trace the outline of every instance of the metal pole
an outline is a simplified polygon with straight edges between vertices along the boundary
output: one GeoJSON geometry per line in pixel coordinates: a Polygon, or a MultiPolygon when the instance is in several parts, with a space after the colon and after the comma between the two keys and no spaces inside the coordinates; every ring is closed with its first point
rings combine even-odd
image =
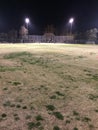
{"type": "Polygon", "coordinates": [[[27,39],[28,41],[26,42],[29,42],[29,32],[28,23],[26,23],[26,27],[28,32],[27,35],[27,39]]]}
{"type": "Polygon", "coordinates": [[[71,24],[70,31],[70,35],[72,35],[72,22],[71,24]]]}

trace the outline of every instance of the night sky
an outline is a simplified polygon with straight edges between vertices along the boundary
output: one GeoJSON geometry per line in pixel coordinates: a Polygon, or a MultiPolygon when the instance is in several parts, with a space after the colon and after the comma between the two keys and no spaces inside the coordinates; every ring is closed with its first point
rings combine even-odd
{"type": "Polygon", "coordinates": [[[90,28],[97,27],[98,27],[98,0],[54,0],[56,1],[50,0],[27,0],[0,0],[0,32],[6,32],[12,29],[16,29],[19,30],[20,26],[23,25],[24,25],[24,20],[27,16],[28,17],[30,18],[30,22],[29,29],[31,34],[43,34],[44,30],[47,25],[52,25],[55,27],[58,34],[64,31],[69,29],[69,26],[68,21],[70,17],[74,17],[75,20],[73,26],[73,31],[76,32],[85,30],[90,28]]]}

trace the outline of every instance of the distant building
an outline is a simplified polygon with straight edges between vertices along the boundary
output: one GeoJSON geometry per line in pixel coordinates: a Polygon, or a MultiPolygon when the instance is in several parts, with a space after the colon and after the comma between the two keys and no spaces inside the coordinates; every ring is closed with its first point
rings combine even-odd
{"type": "Polygon", "coordinates": [[[8,43],[8,34],[6,33],[0,33],[0,42],[6,43],[7,41],[8,43]]]}
{"type": "Polygon", "coordinates": [[[27,35],[21,38],[20,41],[26,43],[28,42],[33,43],[73,43],[74,41],[74,36],[70,35],[72,36],[57,36],[52,33],[46,33],[43,35],[27,35]]]}
{"type": "Polygon", "coordinates": [[[43,40],[41,41],[46,42],[50,43],[55,42],[55,35],[52,33],[45,33],[43,36],[43,40]]]}
{"type": "Polygon", "coordinates": [[[14,29],[8,32],[8,42],[16,42],[18,37],[18,33],[16,29],[15,31],[14,29]]]}
{"type": "Polygon", "coordinates": [[[53,26],[52,25],[50,26],[48,25],[43,35],[30,35],[28,34],[28,30],[23,26],[22,25],[18,33],[16,29],[15,31],[14,29],[10,31],[7,33],[0,33],[0,40],[1,44],[2,42],[6,43],[4,42],[13,43],[73,43],[74,41],[74,36],[72,35],[68,36],[64,35],[65,36],[59,36],[55,35],[55,31],[53,26]]]}
{"type": "Polygon", "coordinates": [[[55,34],[55,30],[56,31],[53,25],[47,25],[46,29],[45,27],[45,32],[43,33],[50,33],[55,34]]]}

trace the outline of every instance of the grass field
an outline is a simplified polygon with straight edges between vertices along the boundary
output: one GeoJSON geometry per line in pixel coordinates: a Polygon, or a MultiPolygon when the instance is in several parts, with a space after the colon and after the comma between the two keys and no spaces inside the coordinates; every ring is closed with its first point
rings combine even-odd
{"type": "Polygon", "coordinates": [[[0,130],[98,130],[98,46],[94,45],[62,44],[0,44],[0,130]]]}

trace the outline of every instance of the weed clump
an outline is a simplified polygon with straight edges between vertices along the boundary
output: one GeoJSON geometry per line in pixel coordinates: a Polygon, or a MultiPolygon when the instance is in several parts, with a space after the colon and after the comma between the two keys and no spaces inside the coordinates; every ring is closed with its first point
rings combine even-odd
{"type": "Polygon", "coordinates": [[[28,130],[32,130],[34,128],[39,128],[41,130],[44,128],[42,126],[41,128],[41,123],[40,122],[34,123],[35,122],[30,122],[26,125],[28,125],[28,130]]]}
{"type": "Polygon", "coordinates": [[[77,130],[79,129],[75,127],[73,130],[77,130]]]}
{"type": "Polygon", "coordinates": [[[59,130],[61,129],[57,126],[54,126],[53,130],[59,130]]]}
{"type": "Polygon", "coordinates": [[[79,113],[75,111],[73,111],[73,115],[75,116],[79,116],[79,113]]]}
{"type": "Polygon", "coordinates": [[[58,91],[55,93],[59,96],[63,96],[65,95],[58,91]]]}
{"type": "Polygon", "coordinates": [[[40,115],[38,115],[35,117],[37,121],[42,121],[43,119],[44,118],[40,115]]]}
{"type": "Polygon", "coordinates": [[[47,110],[48,110],[52,111],[56,109],[55,108],[53,105],[48,105],[46,106],[47,110]]]}
{"type": "Polygon", "coordinates": [[[54,95],[49,98],[51,99],[56,99],[56,95],[54,95]]]}
{"type": "Polygon", "coordinates": [[[17,81],[15,81],[14,80],[13,85],[17,86],[22,84],[21,83],[17,81]]]}
{"type": "Polygon", "coordinates": [[[7,116],[4,112],[1,116],[2,118],[6,118],[7,116]]]}
{"type": "Polygon", "coordinates": [[[59,112],[53,112],[53,115],[60,120],[64,120],[64,116],[59,112]]]}
{"type": "Polygon", "coordinates": [[[87,122],[91,121],[91,119],[87,117],[84,117],[82,120],[82,121],[87,122]]]}

